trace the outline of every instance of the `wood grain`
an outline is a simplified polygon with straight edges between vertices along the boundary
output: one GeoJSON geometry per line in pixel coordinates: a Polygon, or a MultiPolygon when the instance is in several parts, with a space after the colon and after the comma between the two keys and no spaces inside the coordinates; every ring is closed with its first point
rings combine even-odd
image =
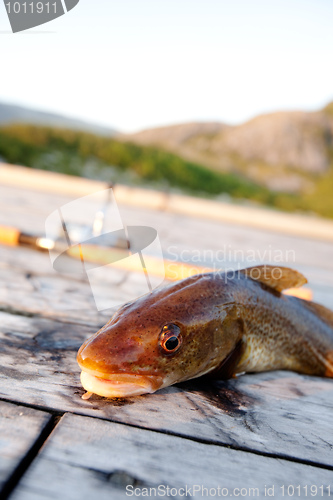
{"type": "Polygon", "coordinates": [[[40,411],[22,406],[0,401],[0,497],[1,491],[4,485],[12,475],[33,445],[50,419],[50,414],[40,411]]]}
{"type": "MultiPolygon", "coordinates": [[[[1,437],[7,437],[12,456],[6,456],[5,480],[38,437],[49,416],[45,410],[73,413],[63,418],[15,491],[13,498],[28,500],[59,499],[124,498],[124,483],[153,486],[160,483],[181,486],[198,482],[213,488],[221,482],[228,487],[251,486],[261,488],[265,485],[298,484],[321,484],[330,480],[333,466],[333,437],[332,432],[333,380],[304,376],[288,372],[276,372],[248,375],[225,382],[204,383],[198,380],[165,389],[155,394],[133,398],[109,400],[95,396],[86,401],[80,399],[83,392],[80,382],[76,353],[82,342],[107,321],[114,310],[97,311],[88,281],[79,277],[72,278],[54,272],[48,255],[26,249],[2,246],[0,250],[0,397],[10,402],[0,402],[0,412],[4,407],[10,416],[0,420],[1,437]],[[35,407],[22,410],[9,401],[35,407]]],[[[333,243],[298,237],[210,220],[122,205],[120,209],[124,222],[129,225],[149,225],[157,229],[165,257],[222,268],[273,262],[268,251],[280,250],[284,255],[291,249],[295,258],[282,263],[297,269],[308,277],[315,299],[328,306],[333,306],[333,243]],[[250,249],[254,252],[256,262],[248,262],[250,249]]],[[[68,193],[50,194],[0,186],[0,224],[14,225],[27,232],[43,232],[45,219],[51,211],[71,200],[68,193]]],[[[113,285],[100,280],[99,293],[111,292],[118,300],[126,302],[137,289],[136,275],[115,270],[113,285]]]]}
{"type": "Polygon", "coordinates": [[[0,247],[0,310],[35,315],[96,326],[101,326],[107,322],[119,306],[134,297],[142,295],[142,288],[139,273],[125,271],[118,269],[112,269],[111,279],[113,283],[95,280],[94,293],[105,298],[112,307],[99,311],[97,310],[93,293],[87,278],[57,273],[52,267],[48,254],[35,251],[25,248],[0,247]]]}
{"type": "Polygon", "coordinates": [[[1,341],[0,394],[7,399],[62,411],[69,411],[181,435],[196,440],[203,440],[230,445],[234,447],[298,459],[333,466],[333,439],[332,432],[333,380],[298,375],[288,372],[274,372],[245,376],[225,382],[205,383],[194,381],[160,391],[151,395],[112,400],[94,396],[86,402],[80,398],[83,392],[79,379],[79,370],[75,359],[77,350],[83,340],[93,332],[88,327],[40,318],[32,318],[1,313],[0,318],[1,341]]]}
{"type": "Polygon", "coordinates": [[[66,498],[66,500],[88,500],[97,496],[99,500],[103,500],[128,498],[126,491],[130,492],[135,488],[149,488],[167,487],[175,489],[172,496],[179,498],[184,495],[186,486],[191,489],[189,495],[199,499],[207,496],[206,490],[201,491],[201,486],[208,489],[227,488],[230,496],[236,496],[237,492],[233,495],[233,488],[243,489],[242,497],[266,498],[265,488],[274,486],[275,498],[281,498],[281,486],[296,485],[304,486],[311,484],[329,486],[332,481],[332,472],[305,465],[259,456],[214,445],[199,443],[177,437],[90,418],[75,416],[66,414],[62,419],[28,472],[19,484],[13,496],[13,500],[39,500],[53,498],[66,498]],[[195,485],[199,487],[200,491],[192,492],[195,485]]]}

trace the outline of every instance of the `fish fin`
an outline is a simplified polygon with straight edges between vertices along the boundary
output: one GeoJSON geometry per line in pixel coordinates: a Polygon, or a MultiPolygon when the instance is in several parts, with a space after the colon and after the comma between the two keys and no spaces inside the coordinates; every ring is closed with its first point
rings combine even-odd
{"type": "Polygon", "coordinates": [[[327,356],[326,360],[327,362],[325,376],[333,378],[333,351],[331,351],[327,356]]]}
{"type": "Polygon", "coordinates": [[[225,380],[231,378],[235,375],[237,371],[236,369],[242,356],[245,350],[245,343],[242,339],[237,342],[235,347],[229,354],[221,363],[220,365],[216,367],[213,371],[207,374],[207,378],[225,380]]]}
{"type": "Polygon", "coordinates": [[[299,287],[308,282],[307,279],[299,272],[289,268],[285,267],[265,265],[261,265],[244,269],[240,271],[248,277],[255,281],[259,281],[265,285],[270,287],[279,292],[281,292],[286,289],[299,287]]]}
{"type": "Polygon", "coordinates": [[[313,354],[314,354],[318,361],[322,366],[324,370],[323,376],[333,378],[333,350],[328,351],[324,352],[320,351],[316,346],[311,345],[310,348],[313,354]]]}
{"type": "Polygon", "coordinates": [[[237,331],[238,335],[238,340],[234,347],[231,351],[217,367],[206,375],[204,377],[211,379],[218,379],[225,380],[231,378],[235,375],[237,371],[237,367],[242,356],[245,351],[246,343],[243,337],[244,329],[244,324],[243,319],[239,318],[233,322],[233,329],[237,331]]]}

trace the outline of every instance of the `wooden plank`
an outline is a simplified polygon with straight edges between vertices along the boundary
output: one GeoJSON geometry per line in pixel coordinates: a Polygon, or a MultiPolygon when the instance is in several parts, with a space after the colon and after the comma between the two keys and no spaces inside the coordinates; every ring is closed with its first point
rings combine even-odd
{"type": "Polygon", "coordinates": [[[0,401],[0,496],[4,485],[12,475],[35,442],[51,418],[50,414],[37,410],[0,401]]]}
{"type": "MultiPolygon", "coordinates": [[[[170,388],[153,395],[114,401],[94,397],[87,401],[79,399],[83,392],[79,380],[79,370],[75,360],[76,351],[84,340],[109,319],[111,311],[97,313],[88,283],[56,274],[52,269],[48,256],[22,248],[0,247],[0,309],[19,313],[24,315],[0,314],[1,394],[11,400],[65,411],[69,411],[177,434],[193,439],[205,440],[282,456],[287,456],[332,466],[331,412],[333,403],[332,381],[284,373],[251,375],[227,382],[202,386],[197,382],[170,388]]],[[[247,228],[234,227],[229,224],[142,209],[123,207],[121,211],[127,224],[150,225],[158,230],[165,254],[207,263],[207,249],[215,256],[222,249],[224,256],[218,267],[234,267],[248,256],[247,251],[251,248],[259,261],[266,250],[295,251],[295,262],[289,263],[305,272],[321,301],[328,306],[333,304],[333,277],[332,244],[247,228]],[[234,260],[234,250],[242,251],[244,256],[234,260]]],[[[45,217],[53,210],[70,199],[60,195],[54,196],[0,187],[0,222],[13,223],[28,231],[43,228],[45,217]]],[[[128,277],[119,276],[119,283],[112,289],[124,303],[132,290],[133,284],[128,277]]],[[[106,284],[101,282],[101,291],[106,284]]]]}
{"type": "Polygon", "coordinates": [[[77,350],[82,342],[91,332],[89,327],[40,318],[18,316],[0,313],[0,346],[2,362],[0,368],[0,394],[7,399],[64,411],[68,411],[176,434],[193,439],[225,444],[236,447],[333,466],[333,439],[332,430],[333,380],[298,375],[290,372],[274,372],[245,376],[225,382],[207,383],[203,386],[198,380],[165,389],[154,394],[125,399],[110,400],[95,396],[88,400],[80,399],[83,392],[79,379],[79,370],[75,359],[77,350]]]}
{"type": "MultiPolygon", "coordinates": [[[[332,243],[296,237],[246,227],[238,228],[226,223],[200,219],[163,212],[156,212],[140,208],[135,209],[120,205],[120,210],[124,223],[131,225],[149,225],[157,229],[165,257],[182,260],[219,269],[243,267],[261,262],[274,263],[281,255],[285,264],[297,268],[307,276],[310,286],[314,291],[314,300],[333,308],[333,262],[331,258],[333,251],[332,243]]],[[[41,193],[7,187],[0,187],[0,223],[12,224],[29,232],[44,233],[44,221],[52,211],[70,201],[68,196],[41,193]]],[[[7,268],[20,270],[24,273],[43,274],[50,278],[57,275],[51,265],[47,255],[21,248],[7,248],[3,246],[0,250],[0,266],[7,264],[7,268]]],[[[131,274],[114,269],[115,282],[124,283],[115,293],[125,302],[128,298],[135,282],[135,278],[130,282],[131,274]]],[[[87,280],[81,281],[82,286],[78,288],[90,290],[87,280]]],[[[67,276],[67,280],[76,282],[67,276]]],[[[278,259],[277,266],[282,263],[278,259]]]]}
{"type": "MultiPolygon", "coordinates": [[[[3,246],[0,249],[0,305],[9,307],[13,309],[35,314],[42,314],[55,318],[60,318],[102,325],[111,317],[114,309],[105,310],[98,313],[88,280],[57,273],[52,267],[48,255],[23,248],[11,248],[3,246]]],[[[314,299],[329,307],[333,307],[333,275],[332,260],[329,256],[329,248],[324,246],[321,254],[318,250],[317,260],[326,267],[303,265],[294,265],[309,278],[309,285],[314,291],[314,299]]],[[[116,269],[112,269],[112,283],[102,280],[97,285],[97,290],[101,296],[109,296],[112,302],[113,298],[117,303],[124,303],[132,298],[137,289],[137,295],[142,294],[136,273],[130,273],[116,269]]],[[[207,247],[203,249],[203,242],[197,244],[197,248],[188,246],[184,248],[180,245],[173,245],[165,246],[173,255],[204,258],[211,242],[207,241],[207,247]]],[[[236,264],[226,263],[229,267],[238,268],[236,264]]],[[[216,243],[215,248],[211,246],[211,253],[217,252],[216,243]]],[[[315,243],[312,251],[317,252],[315,243]]],[[[306,246],[310,254],[311,246],[306,246]]],[[[333,253],[333,244],[331,254],[333,253]]]]}
{"type": "MultiPolygon", "coordinates": [[[[253,255],[258,262],[270,262],[282,255],[286,264],[298,268],[306,274],[309,279],[315,282],[327,280],[327,272],[330,277],[330,283],[333,287],[333,263],[331,257],[333,249],[333,243],[318,241],[314,239],[295,237],[247,227],[238,228],[226,223],[192,218],[187,216],[177,215],[159,211],[152,211],[141,208],[131,208],[120,205],[120,212],[125,225],[150,225],[158,231],[165,256],[169,256],[187,260],[193,259],[196,264],[200,263],[219,268],[241,265],[253,265],[253,255]],[[205,257],[210,254],[214,254],[213,262],[205,257]]],[[[4,188],[0,186],[0,224],[13,225],[30,232],[44,233],[44,223],[46,218],[52,211],[70,201],[70,198],[57,195],[46,195],[42,193],[10,188],[4,188]]],[[[27,263],[29,267],[32,257],[30,256],[27,263]]],[[[21,255],[16,254],[19,261],[21,255]]]]}
{"type": "Polygon", "coordinates": [[[78,277],[73,277],[55,272],[52,267],[48,255],[22,248],[8,248],[0,247],[0,293],[0,310],[14,311],[32,315],[37,315],[92,325],[97,329],[107,322],[117,308],[130,299],[135,291],[140,295],[141,286],[137,273],[124,271],[117,269],[112,270],[112,283],[97,282],[94,287],[94,292],[101,296],[105,296],[110,304],[114,303],[118,305],[102,311],[97,310],[93,294],[88,280],[78,277]]]}
{"type": "MultiPolygon", "coordinates": [[[[333,270],[332,255],[332,243],[316,240],[309,237],[298,237],[276,233],[270,229],[262,230],[245,226],[241,228],[228,223],[197,219],[189,216],[145,209],[141,207],[129,207],[118,202],[122,219],[126,225],[150,225],[158,230],[164,251],[171,247],[178,255],[181,250],[186,250],[186,258],[190,257],[188,250],[198,250],[202,253],[209,250],[221,251],[225,252],[225,263],[230,264],[229,250],[233,261],[233,251],[243,250],[245,255],[251,251],[251,257],[254,250],[258,259],[268,261],[270,253],[279,250],[284,254],[292,249],[295,253],[295,263],[333,270]]],[[[54,194],[45,194],[27,190],[0,186],[0,224],[13,225],[28,232],[44,233],[45,218],[53,211],[76,198],[54,194]]],[[[201,255],[200,261],[204,260],[201,255]]]]}
{"type": "MultiPolygon", "coordinates": [[[[114,189],[119,202],[136,207],[145,207],[154,210],[158,210],[162,208],[178,215],[186,215],[220,221],[226,221],[235,225],[246,225],[256,228],[270,229],[274,228],[275,232],[288,233],[294,235],[314,237],[333,242],[333,224],[330,220],[319,217],[302,215],[295,213],[286,214],[277,210],[257,206],[253,204],[242,204],[230,203],[170,193],[136,187],[126,186],[117,184],[114,189]]],[[[106,183],[52,172],[43,171],[12,165],[0,164],[0,183],[9,186],[17,186],[51,193],[72,194],[78,197],[106,188],[106,183]]]]}
{"type": "MultiPolygon", "coordinates": [[[[229,497],[242,493],[242,497],[266,498],[269,490],[272,494],[274,486],[274,497],[281,498],[283,485],[287,493],[288,485],[299,486],[302,494],[306,485],[313,485],[333,488],[331,471],[321,469],[301,464],[259,456],[218,446],[200,443],[172,436],[90,418],[75,416],[66,414],[62,419],[37,458],[14,492],[12,500],[42,500],[58,498],[69,500],[89,500],[97,496],[99,500],[119,499],[126,498],[136,487],[136,497],[145,494],[143,488],[154,488],[166,491],[166,487],[176,489],[169,492],[173,497],[181,498],[188,488],[187,495],[199,498],[207,497],[211,488],[211,496],[219,496],[213,490],[220,488],[220,492],[229,497]],[[192,489],[198,487],[199,491],[192,489]]],[[[320,489],[314,497],[320,498],[320,489]]],[[[158,493],[149,495],[157,499],[158,493]]]]}

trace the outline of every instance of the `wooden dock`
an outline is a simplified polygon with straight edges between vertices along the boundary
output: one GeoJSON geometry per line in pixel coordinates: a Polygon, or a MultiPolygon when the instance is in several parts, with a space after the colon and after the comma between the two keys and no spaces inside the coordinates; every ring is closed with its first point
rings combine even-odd
{"type": "MultiPolygon", "coordinates": [[[[231,497],[252,498],[326,498],[333,495],[333,380],[300,375],[290,372],[274,372],[246,375],[229,381],[206,383],[192,381],[168,388],[151,395],[111,400],[95,396],[83,401],[76,355],[79,346],[109,319],[112,311],[97,312],[88,280],[61,275],[52,268],[48,254],[21,247],[0,246],[0,497],[15,500],[92,500],[110,500],[141,496],[183,498],[231,497]]],[[[231,255],[234,250],[265,252],[267,263],[276,250],[294,250],[295,262],[286,262],[307,276],[316,301],[333,308],[333,238],[322,239],[266,230],[228,222],[195,217],[160,208],[134,207],[122,201],[119,207],[126,225],[147,225],[157,229],[165,255],[199,256],[209,249],[215,252],[224,247],[227,251],[226,265],[232,268],[231,255]]],[[[0,186],[0,224],[12,225],[28,232],[43,233],[45,219],[51,212],[74,198],[68,191],[52,193],[38,189],[19,187],[7,183],[0,186]]],[[[125,302],[129,293],[130,273],[124,274],[113,292],[125,302]]]]}

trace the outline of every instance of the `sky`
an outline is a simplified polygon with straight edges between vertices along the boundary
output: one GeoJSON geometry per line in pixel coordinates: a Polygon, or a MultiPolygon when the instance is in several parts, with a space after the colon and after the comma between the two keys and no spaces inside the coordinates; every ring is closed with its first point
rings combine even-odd
{"type": "Polygon", "coordinates": [[[12,34],[4,3],[0,2],[0,101],[22,105],[75,117],[128,132],[154,126],[193,121],[220,121],[232,124],[241,123],[258,114],[282,110],[316,110],[333,99],[333,0],[85,0],[80,0],[79,4],[66,15],[28,31],[12,34]]]}

